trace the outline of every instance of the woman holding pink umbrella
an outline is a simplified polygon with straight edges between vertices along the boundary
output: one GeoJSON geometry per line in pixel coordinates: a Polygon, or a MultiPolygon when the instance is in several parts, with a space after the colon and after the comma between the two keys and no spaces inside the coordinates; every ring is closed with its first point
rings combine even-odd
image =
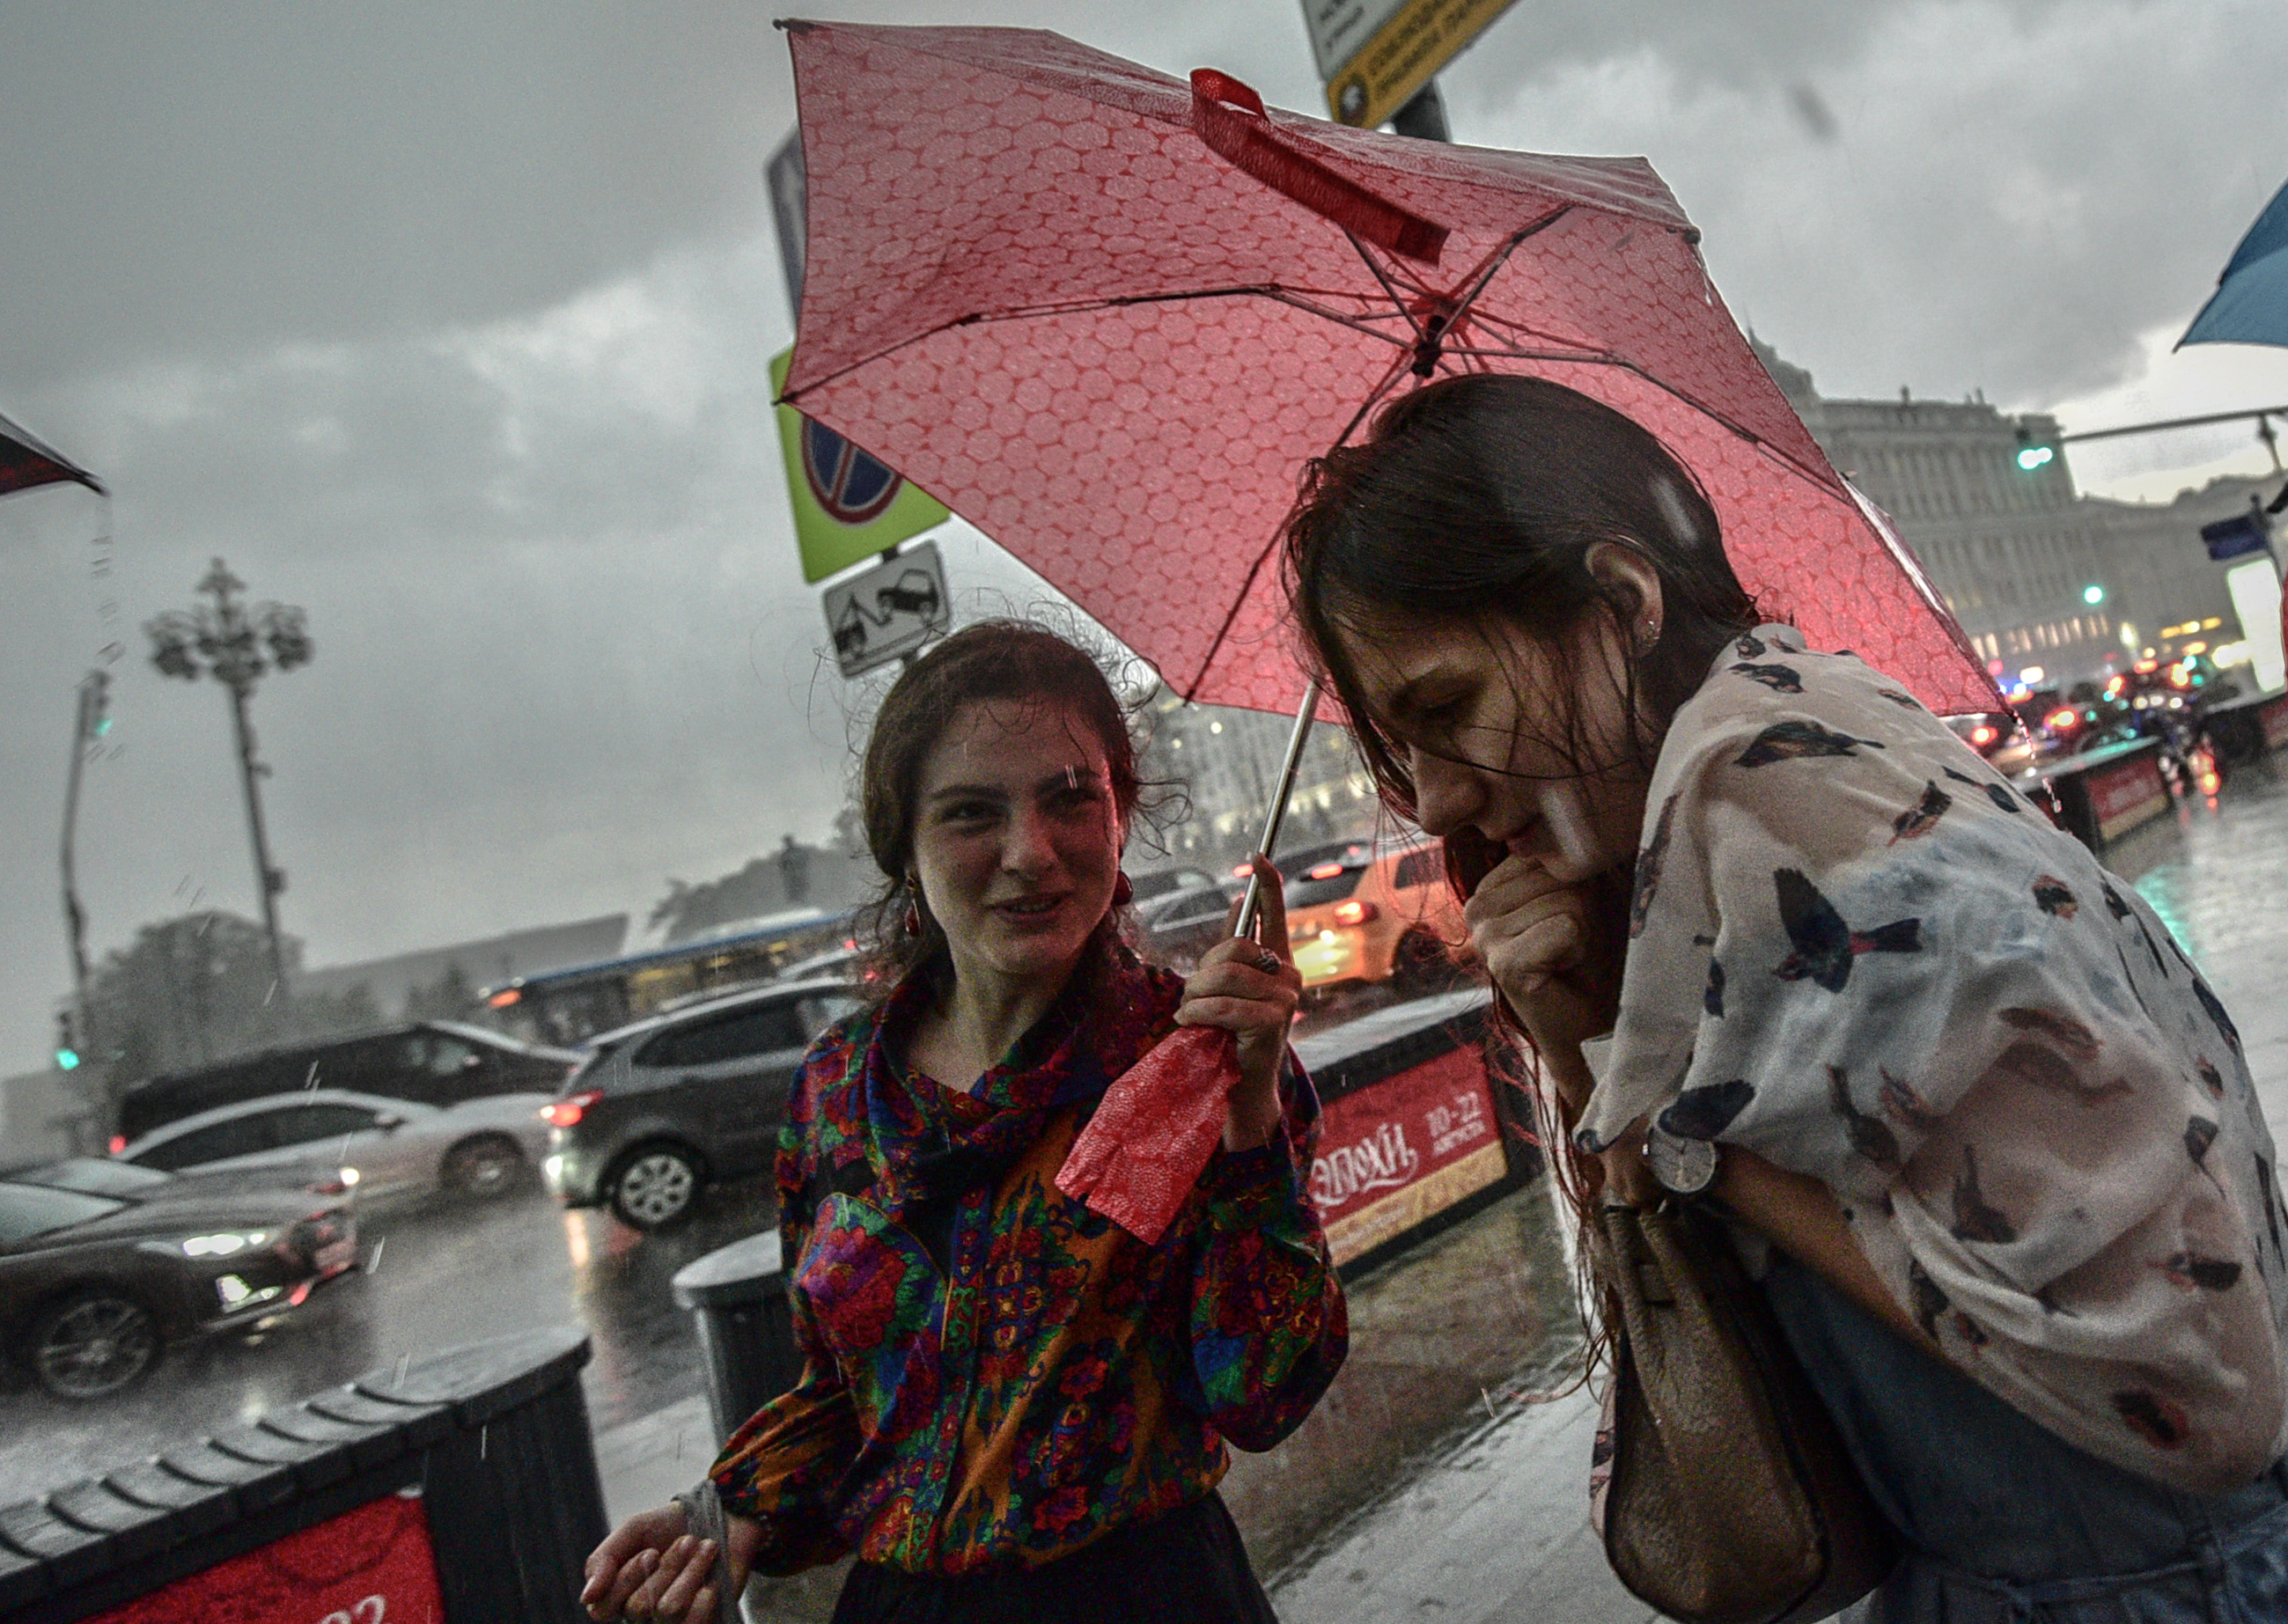
{"type": "Polygon", "coordinates": [[[582,1600],[593,1618],[714,1619],[753,1572],[787,1574],[856,1552],[835,1618],[844,1621],[1084,1620],[1258,1624],[1273,1617],[1216,1489],[1231,1445],[1267,1449],[1299,1424],[1340,1366],[1347,1343],[1343,1295],[1305,1185],[1318,1106],[1285,1039],[1300,993],[1271,867],[1260,936],[1212,948],[1188,982],[1140,963],[1121,939],[1122,853],[1139,806],[1134,751],[1121,704],[1089,655],[1043,629],[1005,621],[968,627],[930,649],[890,689],[871,731],[862,778],[867,840],[885,878],[878,1002],[820,1037],[796,1087],[777,1168],[802,1382],[743,1426],[694,1493],[625,1522],[591,1557],[582,1600]],[[1178,1026],[1218,1027],[1235,1034],[1238,1077],[1227,1097],[1219,1150],[1166,1231],[1148,1245],[1059,1191],[1056,1175],[1112,1080],[1178,1026]]]}
{"type": "Polygon", "coordinates": [[[1888,677],[1761,619],[1728,563],[1714,510],[1677,459],[1638,424],[1584,395],[1536,377],[1482,375],[1429,384],[1384,408],[1367,440],[1315,463],[1285,535],[1292,598],[1309,649],[1346,704],[1388,804],[1446,842],[1476,949],[1540,1058],[1585,1200],[1712,1194],[1768,1256],[1761,1287],[1907,1556],[1882,1588],[1879,1616],[1902,1621],[2288,1617],[2288,1381],[2283,1381],[2288,1261],[2274,1153],[2232,1021],[2154,912],[1888,677]]]}

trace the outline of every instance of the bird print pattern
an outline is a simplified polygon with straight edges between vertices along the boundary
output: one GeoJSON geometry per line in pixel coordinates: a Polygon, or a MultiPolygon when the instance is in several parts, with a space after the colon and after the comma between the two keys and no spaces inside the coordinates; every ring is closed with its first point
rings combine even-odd
{"type": "Polygon", "coordinates": [[[1618,1019],[1577,1129],[1579,1144],[1613,1145],[1648,1114],[1671,1133],[1740,1145],[1833,1192],[1874,1271],[1942,1352],[1967,1374],[2084,1451],[2186,1491],[2209,1493],[2246,1483],[2288,1444],[2288,1205],[2232,1018],[2150,907],[1893,681],[1849,656],[1814,654],[1790,627],[1766,624],[1728,645],[1663,740],[1650,785],[1618,1019]]]}
{"type": "Polygon", "coordinates": [[[1922,837],[1936,827],[1939,820],[1952,804],[1952,797],[1932,782],[1927,781],[1923,795],[1916,804],[1900,813],[1893,821],[1893,843],[1922,837]]]}
{"type": "Polygon", "coordinates": [[[1774,873],[1780,917],[1792,950],[1773,972],[1782,979],[1808,979],[1831,992],[1839,992],[1847,985],[1855,958],[1870,953],[1913,953],[1920,950],[1919,920],[1902,919],[1863,931],[1852,930],[1836,910],[1799,870],[1783,868],[1774,873]]]}

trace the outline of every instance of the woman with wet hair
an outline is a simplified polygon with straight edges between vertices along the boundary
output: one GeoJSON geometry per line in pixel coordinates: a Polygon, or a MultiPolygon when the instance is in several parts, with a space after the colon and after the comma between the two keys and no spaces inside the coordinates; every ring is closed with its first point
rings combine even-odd
{"type": "Polygon", "coordinates": [[[1216,1489],[1232,1446],[1267,1450],[1299,1424],[1339,1367],[1347,1345],[1344,1300],[1305,1182],[1319,1110],[1285,1038],[1299,998],[1275,869],[1259,857],[1267,902],[1259,938],[1219,944],[1187,982],[1138,962],[1117,929],[1128,891],[1119,863],[1140,796],[1127,717],[1089,655],[1041,627],[997,621],[966,628],[932,648],[894,684],[874,724],[862,769],[863,826],[884,878],[876,1002],[816,1041],[793,1093],[777,1167],[783,1234],[803,1378],[737,1430],[697,1491],[624,1524],[591,1557],[583,1601],[593,1618],[706,1619],[754,1573],[785,1575],[856,1552],[837,1620],[1262,1621],[1274,1616],[1216,1489]],[[1054,1178],[1108,1085],[1177,1026],[1218,1026],[1235,1034],[1238,1068],[1219,1150],[1160,1240],[1142,1243],[1058,1191],[1054,1178]]]}
{"type": "Polygon", "coordinates": [[[1726,561],[1716,512],[1682,466],[1640,424],[1545,380],[1481,375],[1425,386],[1386,408],[1366,440],[1315,463],[1284,537],[1294,611],[1390,807],[1445,842],[1475,949],[1537,1055],[1576,1205],[1705,1192],[1729,1212],[1790,1341],[1910,1553],[1880,1592],[1881,1617],[1913,1620],[2288,1617],[2288,1474],[2284,1474],[2284,1228],[2272,1148],[2233,1023],[2155,912],[1891,679],[1760,616],[1726,561]]]}

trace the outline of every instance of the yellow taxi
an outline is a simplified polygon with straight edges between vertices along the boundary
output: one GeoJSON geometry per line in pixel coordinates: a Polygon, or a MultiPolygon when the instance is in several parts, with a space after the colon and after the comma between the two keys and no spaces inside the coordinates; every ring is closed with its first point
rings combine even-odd
{"type": "Polygon", "coordinates": [[[1288,875],[1284,892],[1291,951],[1308,993],[1349,985],[1390,983],[1401,995],[1412,996],[1451,987],[1460,977],[1460,956],[1467,952],[1460,904],[1446,877],[1442,850],[1435,844],[1356,842],[1312,848],[1281,860],[1288,875]]]}

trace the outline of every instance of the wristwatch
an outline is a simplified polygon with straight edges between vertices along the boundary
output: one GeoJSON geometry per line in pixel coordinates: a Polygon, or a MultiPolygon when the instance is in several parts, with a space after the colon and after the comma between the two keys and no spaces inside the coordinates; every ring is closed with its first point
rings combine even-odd
{"type": "Polygon", "coordinates": [[[1671,1193],[1688,1196],[1702,1193],[1712,1184],[1718,1169],[1719,1148],[1712,1140],[1687,1137],[1666,1131],[1656,1121],[1648,1127],[1645,1145],[1646,1162],[1656,1182],[1671,1193]]]}

